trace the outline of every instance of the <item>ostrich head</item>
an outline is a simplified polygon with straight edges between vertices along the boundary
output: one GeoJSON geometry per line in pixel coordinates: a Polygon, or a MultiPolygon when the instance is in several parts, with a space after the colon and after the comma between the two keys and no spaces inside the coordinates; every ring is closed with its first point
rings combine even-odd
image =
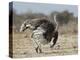
{"type": "Polygon", "coordinates": [[[20,28],[20,32],[22,32],[29,28],[30,29],[34,29],[34,26],[29,23],[28,21],[24,21],[24,24],[23,22],[20,28]]]}

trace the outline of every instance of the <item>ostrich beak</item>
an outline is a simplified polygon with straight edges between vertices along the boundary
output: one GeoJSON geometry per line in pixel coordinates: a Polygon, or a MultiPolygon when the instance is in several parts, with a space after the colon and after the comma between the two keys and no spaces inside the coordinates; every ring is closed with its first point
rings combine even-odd
{"type": "Polygon", "coordinates": [[[29,24],[24,27],[21,27],[20,32],[22,32],[28,29],[29,28],[30,29],[34,29],[34,27],[29,24]]]}
{"type": "Polygon", "coordinates": [[[29,24],[30,25],[26,25],[26,29],[30,28],[28,29],[34,29],[34,27],[29,24]]]}
{"type": "Polygon", "coordinates": [[[20,32],[23,32],[29,28],[29,26],[26,27],[22,29],[21,27],[20,32]]]}

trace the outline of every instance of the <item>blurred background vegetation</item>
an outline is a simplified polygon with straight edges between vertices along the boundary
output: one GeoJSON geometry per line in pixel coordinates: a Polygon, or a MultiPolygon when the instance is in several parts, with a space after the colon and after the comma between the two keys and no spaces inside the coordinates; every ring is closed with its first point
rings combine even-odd
{"type": "Polygon", "coordinates": [[[53,11],[50,13],[46,15],[42,13],[34,13],[31,11],[29,11],[25,13],[21,14],[17,14],[15,9],[14,11],[13,9],[13,12],[11,9],[9,15],[13,14],[13,27],[15,32],[19,32],[20,27],[21,25],[24,21],[29,19],[40,18],[44,17],[47,18],[47,17],[50,18],[51,21],[54,21],[54,18],[53,17],[56,12],[57,14],[57,21],[59,26],[59,30],[61,33],[65,33],[70,32],[75,33],[79,32],[77,31],[78,29],[78,17],[76,16],[74,16],[74,14],[66,10],[61,12],[55,11],[54,13],[53,11]],[[65,32],[62,32],[63,31],[65,32]]]}

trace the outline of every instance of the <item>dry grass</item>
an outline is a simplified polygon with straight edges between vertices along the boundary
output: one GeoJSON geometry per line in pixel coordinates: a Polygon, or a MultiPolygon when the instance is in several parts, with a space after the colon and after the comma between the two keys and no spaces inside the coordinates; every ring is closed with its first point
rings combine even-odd
{"type": "Polygon", "coordinates": [[[68,55],[77,54],[78,52],[78,39],[77,34],[63,34],[59,35],[58,41],[57,42],[54,48],[50,49],[52,48],[49,48],[49,45],[46,45],[42,47],[42,48],[44,52],[40,54],[38,54],[36,53],[34,48],[33,45],[33,44],[30,37],[31,33],[29,30],[28,32],[24,33],[14,33],[13,36],[13,50],[14,48],[13,52],[13,56],[14,58],[21,57],[35,57],[46,56],[50,56],[63,55],[68,55]],[[27,38],[23,37],[27,34],[27,38]]]}
{"type": "Polygon", "coordinates": [[[78,26],[77,22],[73,21],[71,21],[67,24],[63,24],[65,25],[59,27],[59,33],[62,34],[77,34],[78,32],[78,26]]]}
{"type": "Polygon", "coordinates": [[[23,33],[24,32],[20,33],[13,33],[13,56],[14,58],[21,57],[36,57],[45,56],[49,56],[64,55],[68,55],[77,54],[78,52],[78,27],[76,23],[74,22],[70,22],[66,25],[60,26],[59,31],[59,37],[57,42],[55,46],[53,46],[55,47],[51,49],[50,47],[49,49],[50,45],[51,44],[46,45],[42,47],[43,53],[39,54],[36,53],[34,47],[33,46],[33,42],[32,42],[30,37],[31,35],[31,31],[29,30],[23,33]],[[27,35],[27,38],[25,38],[25,35],[27,35]]]}

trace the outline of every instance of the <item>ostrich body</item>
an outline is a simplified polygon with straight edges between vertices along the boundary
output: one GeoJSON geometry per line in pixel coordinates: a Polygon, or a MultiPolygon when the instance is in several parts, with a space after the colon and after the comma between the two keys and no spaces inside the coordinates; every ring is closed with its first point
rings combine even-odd
{"type": "MultiPolygon", "coordinates": [[[[31,21],[28,22],[28,21],[26,21],[21,25],[20,32],[25,31],[26,29],[28,29],[28,28],[31,29],[33,32],[32,32],[32,35],[31,37],[35,47],[35,49],[37,53],[42,53],[41,44],[45,45],[46,44],[50,43],[51,41],[53,41],[53,44],[50,46],[50,48],[54,47],[55,44],[56,44],[58,38],[58,30],[57,29],[58,27],[57,27],[58,25],[57,26],[56,19],[54,23],[50,22],[48,19],[44,19],[43,17],[42,19],[32,19],[31,21]],[[55,23],[55,24],[54,24],[55,23]]],[[[54,16],[54,20],[56,18],[56,16],[54,16]]]]}

